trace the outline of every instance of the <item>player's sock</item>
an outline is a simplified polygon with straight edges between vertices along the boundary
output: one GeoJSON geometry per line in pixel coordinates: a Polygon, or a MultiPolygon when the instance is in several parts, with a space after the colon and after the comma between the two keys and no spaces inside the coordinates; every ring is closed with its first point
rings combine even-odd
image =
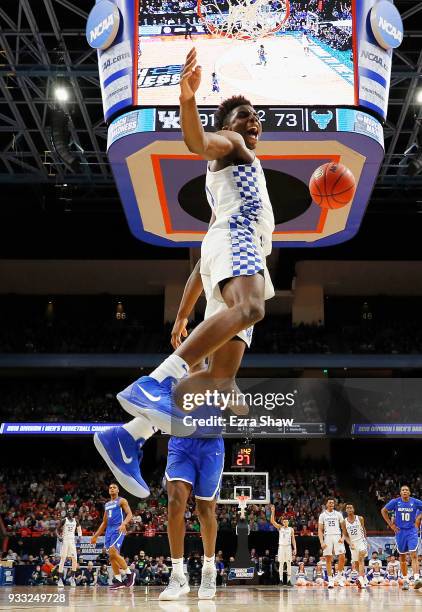
{"type": "Polygon", "coordinates": [[[114,578],[119,581],[122,582],[122,578],[120,572],[118,575],[114,575],[114,578]]]}
{"type": "Polygon", "coordinates": [[[215,568],[215,555],[208,557],[204,555],[204,558],[203,571],[208,571],[215,568]]]}
{"type": "Polygon", "coordinates": [[[152,436],[157,430],[151,423],[147,418],[141,415],[141,416],[134,418],[129,422],[122,426],[135,440],[142,438],[146,440],[152,436]]]}
{"type": "Polygon", "coordinates": [[[183,564],[183,558],[173,558],[171,559],[172,563],[172,571],[173,575],[177,575],[179,578],[184,579],[183,564]]]}
{"type": "Polygon", "coordinates": [[[189,367],[187,363],[181,358],[177,355],[173,354],[164,360],[149,376],[153,378],[160,383],[165,379],[169,377],[176,378],[174,379],[179,380],[187,375],[189,371],[189,367]]]}

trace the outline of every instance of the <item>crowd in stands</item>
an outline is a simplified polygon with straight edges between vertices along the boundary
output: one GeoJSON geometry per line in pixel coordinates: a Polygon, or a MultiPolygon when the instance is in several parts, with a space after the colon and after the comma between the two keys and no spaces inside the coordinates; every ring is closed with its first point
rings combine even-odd
{"type": "MultiPolygon", "coordinates": [[[[51,320],[42,317],[28,317],[28,322],[18,318],[9,317],[7,324],[0,327],[0,353],[171,353],[170,338],[172,323],[164,324],[158,321],[147,323],[135,318],[117,321],[107,317],[87,317],[82,321],[77,317],[66,316],[51,320]]],[[[255,327],[251,351],[257,353],[273,353],[290,354],[317,353],[321,354],[340,353],[381,354],[416,354],[422,352],[422,328],[411,319],[383,319],[376,322],[337,322],[324,325],[292,325],[290,318],[285,316],[268,316],[255,327]]],[[[191,330],[201,319],[190,325],[191,330]]]]}
{"type": "MultiPolygon", "coordinates": [[[[0,514],[8,534],[23,537],[47,535],[55,536],[61,520],[65,517],[68,509],[74,510],[80,521],[83,535],[91,535],[101,520],[110,476],[107,471],[76,471],[68,473],[64,470],[60,471],[8,469],[0,474],[0,514]]],[[[298,470],[290,473],[277,469],[271,475],[271,488],[277,516],[287,516],[296,532],[305,535],[317,534],[317,520],[324,498],[328,495],[335,495],[341,505],[341,496],[337,488],[335,475],[327,470],[307,470],[306,477],[298,470]]],[[[133,533],[152,537],[167,530],[168,521],[166,492],[158,476],[150,483],[151,493],[150,498],[139,500],[132,509],[134,517],[128,531],[133,533]]],[[[251,531],[274,531],[270,523],[270,505],[251,506],[248,519],[251,531]]],[[[237,520],[237,505],[217,505],[218,528],[223,531],[234,531],[237,520]]],[[[187,532],[198,533],[200,529],[193,496],[191,497],[185,515],[187,532]]]]}
{"type": "Polygon", "coordinates": [[[422,475],[420,469],[408,468],[403,476],[403,470],[391,463],[387,462],[383,467],[367,467],[364,473],[364,478],[368,485],[368,492],[371,497],[377,501],[379,508],[381,508],[389,501],[397,496],[398,483],[404,483],[410,487],[411,494],[419,498],[422,487],[422,475]]]}

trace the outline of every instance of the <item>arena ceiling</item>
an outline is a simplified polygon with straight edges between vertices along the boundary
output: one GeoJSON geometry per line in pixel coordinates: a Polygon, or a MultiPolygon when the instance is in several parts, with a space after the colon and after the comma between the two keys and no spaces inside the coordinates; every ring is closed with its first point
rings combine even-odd
{"type": "MultiPolygon", "coordinates": [[[[85,28],[90,2],[86,0],[73,1],[65,0],[2,0],[0,7],[0,183],[49,183],[56,185],[63,183],[85,185],[101,191],[101,185],[110,189],[113,179],[106,157],[106,127],[103,120],[96,52],[88,47],[85,38],[85,28]],[[71,133],[72,147],[82,163],[75,169],[67,168],[52,149],[49,137],[51,114],[57,103],[53,95],[53,88],[59,82],[70,84],[72,100],[68,105],[71,115],[71,133]]],[[[394,54],[388,119],[385,125],[386,157],[378,181],[376,191],[380,200],[403,185],[399,164],[405,151],[417,140],[422,121],[422,104],[416,104],[415,93],[422,84],[422,29],[417,29],[416,24],[422,22],[422,3],[414,0],[394,0],[405,23],[405,37],[402,45],[394,54]]],[[[406,186],[422,187],[422,172],[418,176],[405,178],[406,186]]]]}

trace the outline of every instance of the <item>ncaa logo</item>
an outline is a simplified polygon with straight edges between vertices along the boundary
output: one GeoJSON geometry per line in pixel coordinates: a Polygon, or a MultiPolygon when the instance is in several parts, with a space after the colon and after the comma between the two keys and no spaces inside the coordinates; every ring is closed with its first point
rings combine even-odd
{"type": "Polygon", "coordinates": [[[397,48],[402,42],[403,38],[403,23],[399,12],[392,2],[388,0],[380,0],[372,7],[370,15],[371,28],[375,38],[378,43],[382,48],[387,49],[397,48]]]}
{"type": "Polygon", "coordinates": [[[93,48],[103,50],[108,48],[115,40],[120,24],[120,15],[119,10],[115,4],[109,0],[99,0],[92,9],[88,17],[86,29],[86,37],[89,45],[93,48]]]}

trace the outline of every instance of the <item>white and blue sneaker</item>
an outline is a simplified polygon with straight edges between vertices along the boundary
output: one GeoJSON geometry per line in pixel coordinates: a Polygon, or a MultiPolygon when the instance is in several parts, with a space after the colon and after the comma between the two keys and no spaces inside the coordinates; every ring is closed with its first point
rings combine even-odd
{"type": "Polygon", "coordinates": [[[136,441],[123,427],[117,425],[101,432],[97,432],[94,436],[94,444],[121,486],[127,491],[133,495],[140,498],[147,498],[150,494],[150,489],[142,477],[139,464],[142,459],[143,453],[141,449],[144,442],[143,437],[136,441]]]}
{"type": "Polygon", "coordinates": [[[177,407],[172,397],[172,385],[176,380],[169,377],[160,383],[150,376],[143,376],[130,385],[118,394],[117,398],[124,410],[136,418],[142,415],[148,418],[151,423],[158,429],[168,434],[179,437],[186,437],[192,435],[196,429],[196,425],[186,426],[183,419],[189,414],[184,412],[177,407]]]}

